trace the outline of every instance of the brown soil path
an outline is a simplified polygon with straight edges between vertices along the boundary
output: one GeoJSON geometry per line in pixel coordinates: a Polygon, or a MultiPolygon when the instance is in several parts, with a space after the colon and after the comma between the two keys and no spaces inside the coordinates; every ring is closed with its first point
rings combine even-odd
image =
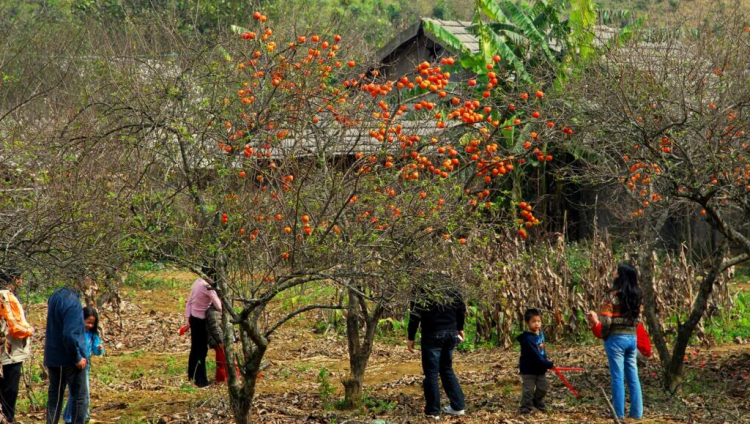
{"type": "MultiPolygon", "coordinates": [[[[124,289],[121,320],[110,310],[102,310],[106,356],[94,359],[92,373],[92,422],[118,423],[230,423],[224,386],[215,386],[199,390],[187,383],[185,376],[189,340],[176,332],[183,322],[182,310],[193,276],[188,273],[173,272],[165,275],[173,282],[170,286],[144,290],[124,289]]],[[[276,334],[267,357],[270,364],[259,384],[255,409],[257,422],[272,423],[312,422],[321,423],[368,423],[378,418],[391,423],[422,422],[421,372],[419,357],[408,352],[403,342],[377,342],[366,380],[370,407],[356,411],[340,411],[322,408],[318,376],[322,367],[327,370],[329,383],[336,390],[335,399],[343,393],[340,381],[348,368],[345,340],[338,333],[316,334],[312,323],[300,318],[291,322],[276,334]]],[[[580,346],[549,344],[549,355],[559,365],[586,367],[586,372],[568,374],[569,379],[585,397],[577,401],[554,375],[548,401],[550,413],[521,417],[517,413],[520,383],[517,373],[518,352],[497,349],[455,354],[456,370],[467,396],[469,416],[445,421],[465,423],[495,422],[516,423],[611,423],[600,386],[608,393],[609,376],[602,347],[598,345],[580,346]]],[[[645,396],[645,423],[697,422],[750,422],[750,345],[727,345],[701,350],[691,350],[683,396],[671,399],[660,390],[653,363],[641,372],[645,396]]],[[[32,305],[29,309],[30,321],[39,328],[35,359],[26,366],[35,402],[44,404],[46,385],[40,379],[45,305],[32,305]]],[[[43,422],[44,412],[31,408],[24,392],[19,405],[21,422],[43,422]]],[[[209,369],[213,367],[213,356],[209,354],[209,369]]]]}

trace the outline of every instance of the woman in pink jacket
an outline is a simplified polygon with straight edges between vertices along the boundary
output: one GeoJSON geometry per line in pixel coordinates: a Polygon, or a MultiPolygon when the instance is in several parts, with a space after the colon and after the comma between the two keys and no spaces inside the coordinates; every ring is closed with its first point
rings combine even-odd
{"type": "Polygon", "coordinates": [[[187,301],[185,314],[186,320],[186,325],[191,331],[191,347],[188,366],[188,377],[192,381],[199,387],[205,387],[209,385],[207,376],[205,363],[208,351],[208,334],[206,316],[206,311],[213,305],[218,311],[222,310],[221,302],[216,293],[205,280],[199,278],[193,284],[191,294],[187,301]]]}

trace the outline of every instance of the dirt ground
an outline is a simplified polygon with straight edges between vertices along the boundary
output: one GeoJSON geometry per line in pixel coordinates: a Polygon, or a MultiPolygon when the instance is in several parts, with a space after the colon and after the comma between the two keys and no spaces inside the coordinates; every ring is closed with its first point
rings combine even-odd
{"type": "MultiPolygon", "coordinates": [[[[182,313],[193,277],[188,273],[174,272],[160,275],[173,283],[153,289],[126,288],[123,293],[120,318],[109,309],[102,310],[106,356],[94,358],[91,372],[92,422],[111,423],[231,423],[225,386],[217,385],[198,390],[186,382],[186,367],[190,339],[177,333],[184,320],[182,313]]],[[[273,339],[267,357],[269,365],[259,383],[254,409],[257,423],[370,423],[378,419],[391,423],[422,423],[421,367],[418,355],[409,354],[403,340],[385,340],[377,343],[366,377],[367,407],[354,411],[341,411],[322,405],[319,373],[324,367],[336,399],[342,396],[341,380],[348,368],[345,339],[336,333],[317,334],[312,323],[302,318],[287,323],[273,339]]],[[[568,372],[567,377],[584,397],[577,400],[556,376],[550,376],[551,388],[548,398],[548,412],[522,416],[517,413],[521,381],[517,373],[518,353],[513,350],[491,349],[456,353],[455,368],[467,398],[467,416],[459,419],[444,417],[443,421],[459,423],[612,423],[603,392],[608,394],[609,377],[603,348],[598,344],[583,346],[548,343],[548,353],[558,366],[584,366],[585,372],[568,372]]],[[[660,388],[653,360],[641,373],[644,395],[645,423],[750,423],[750,345],[732,345],[689,350],[684,389],[679,397],[668,397],[660,388]]],[[[28,306],[29,319],[38,329],[34,359],[27,364],[24,381],[28,382],[19,399],[20,423],[43,422],[46,387],[41,362],[46,304],[28,306]]],[[[209,373],[213,368],[213,355],[209,353],[209,373]]]]}

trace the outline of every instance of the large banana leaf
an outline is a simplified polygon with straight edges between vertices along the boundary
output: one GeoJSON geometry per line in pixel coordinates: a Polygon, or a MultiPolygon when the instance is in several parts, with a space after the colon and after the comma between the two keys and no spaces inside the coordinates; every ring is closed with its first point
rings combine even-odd
{"type": "Polygon", "coordinates": [[[479,39],[481,48],[483,52],[489,52],[490,57],[495,54],[500,55],[503,60],[507,61],[515,72],[518,78],[525,81],[530,82],[531,80],[530,76],[526,70],[525,67],[512,48],[506,43],[504,39],[493,31],[484,23],[481,22],[471,28],[474,28],[479,39]]]}
{"type": "Polygon", "coordinates": [[[529,39],[533,42],[533,48],[539,48],[548,59],[552,60],[553,56],[549,48],[549,46],[545,37],[537,28],[533,21],[527,14],[527,12],[518,7],[513,1],[505,0],[501,6],[508,11],[507,15],[516,27],[529,39]]]}
{"type": "Polygon", "coordinates": [[[594,44],[595,37],[593,31],[593,27],[596,23],[597,16],[596,5],[590,0],[572,0],[570,13],[568,21],[571,31],[570,35],[572,40],[573,46],[578,52],[577,57],[581,60],[585,60],[595,53],[594,44]]]}
{"type": "Polygon", "coordinates": [[[492,31],[506,38],[508,42],[519,50],[529,48],[532,43],[527,37],[518,31],[518,28],[510,24],[500,24],[494,23],[488,25],[492,31]]]}
{"type": "Polygon", "coordinates": [[[544,4],[537,2],[532,12],[534,18],[533,22],[539,31],[545,33],[547,40],[554,40],[565,50],[568,44],[567,41],[570,30],[567,25],[561,23],[560,16],[560,11],[556,6],[544,4]]]}
{"type": "Polygon", "coordinates": [[[476,4],[487,17],[496,22],[505,23],[509,22],[509,20],[506,16],[499,4],[496,3],[495,0],[476,0],[476,4]]]}
{"type": "Polygon", "coordinates": [[[471,53],[468,49],[458,38],[458,37],[446,29],[437,21],[425,19],[423,24],[425,29],[438,39],[442,43],[452,52],[455,54],[465,55],[463,54],[471,55],[471,53]]]}
{"type": "Polygon", "coordinates": [[[230,25],[230,28],[233,33],[238,35],[243,33],[249,31],[248,29],[235,25],[230,25]]]}

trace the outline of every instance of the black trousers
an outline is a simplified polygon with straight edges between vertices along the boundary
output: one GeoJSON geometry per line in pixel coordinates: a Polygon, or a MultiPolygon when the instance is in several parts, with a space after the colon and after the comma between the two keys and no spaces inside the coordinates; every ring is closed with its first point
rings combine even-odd
{"type": "Polygon", "coordinates": [[[47,424],[57,424],[63,411],[63,405],[65,398],[65,390],[67,385],[70,392],[70,397],[75,404],[71,408],[73,424],[84,424],[86,419],[88,403],[88,388],[86,382],[86,370],[81,370],[74,366],[67,366],[65,367],[48,367],[50,385],[48,390],[47,413],[47,424]]]}
{"type": "Polygon", "coordinates": [[[188,378],[192,381],[199,387],[204,387],[209,385],[206,369],[206,359],[208,351],[208,336],[206,319],[202,319],[191,316],[189,319],[191,338],[191,348],[189,356],[188,369],[188,378]]]}
{"type": "Polygon", "coordinates": [[[0,380],[0,402],[2,406],[2,411],[7,421],[14,422],[14,418],[17,398],[18,397],[20,380],[22,373],[22,362],[12,364],[4,365],[2,367],[3,376],[0,380]]]}

